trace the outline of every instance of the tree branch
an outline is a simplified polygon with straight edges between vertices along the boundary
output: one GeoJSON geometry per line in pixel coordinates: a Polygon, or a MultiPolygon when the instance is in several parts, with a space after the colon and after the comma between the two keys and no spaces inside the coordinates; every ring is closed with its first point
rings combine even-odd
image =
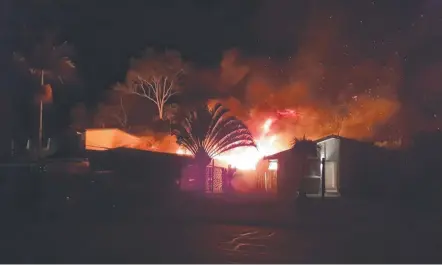
{"type": "MultiPolygon", "coordinates": [[[[168,76],[151,76],[149,81],[137,75],[137,81],[133,83],[131,87],[125,91],[131,94],[137,95],[141,97],[146,98],[153,102],[158,108],[160,118],[163,119],[163,114],[164,106],[173,94],[174,95],[178,93],[175,87],[175,83],[172,77],[172,81],[168,76]]],[[[175,77],[181,73],[181,70],[173,76],[175,77]]]]}

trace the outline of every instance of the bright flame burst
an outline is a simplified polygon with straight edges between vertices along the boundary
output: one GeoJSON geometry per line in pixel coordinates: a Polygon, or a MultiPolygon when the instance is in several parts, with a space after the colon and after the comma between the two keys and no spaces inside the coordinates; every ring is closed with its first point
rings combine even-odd
{"type": "Polygon", "coordinates": [[[275,153],[279,151],[276,145],[277,141],[277,135],[270,135],[270,129],[274,121],[274,118],[268,118],[261,127],[262,131],[261,135],[256,139],[257,149],[252,147],[242,147],[236,148],[220,155],[214,159],[222,161],[225,163],[232,165],[232,166],[242,170],[254,170],[258,162],[264,157],[275,153]]]}
{"type": "MultiPolygon", "coordinates": [[[[258,148],[250,147],[239,147],[226,152],[220,155],[215,157],[215,160],[231,166],[241,170],[252,170],[256,169],[257,163],[264,157],[278,152],[284,149],[279,143],[280,138],[276,135],[271,133],[271,127],[276,119],[268,118],[261,127],[261,133],[259,137],[255,138],[256,143],[258,148]]],[[[189,151],[181,147],[177,149],[176,153],[182,155],[192,155],[189,151]]]]}

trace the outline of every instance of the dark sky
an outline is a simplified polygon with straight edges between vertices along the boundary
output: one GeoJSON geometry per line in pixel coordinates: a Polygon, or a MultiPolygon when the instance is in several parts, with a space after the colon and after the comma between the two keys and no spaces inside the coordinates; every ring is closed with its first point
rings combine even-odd
{"type": "MultiPolygon", "coordinates": [[[[440,8],[440,1],[385,0],[381,1],[349,0],[345,1],[329,0],[325,1],[299,0],[232,0],[216,1],[194,0],[115,0],[111,1],[91,0],[33,0],[23,1],[15,0],[10,2],[9,22],[17,28],[23,26],[39,31],[43,28],[55,28],[77,48],[79,62],[84,70],[98,79],[107,78],[118,79],[125,70],[128,57],[134,55],[146,46],[154,46],[174,48],[193,61],[204,64],[218,64],[223,50],[236,47],[248,53],[275,56],[287,56],[296,51],[299,40],[311,15],[313,8],[328,15],[345,19],[344,37],[354,42],[362,48],[373,40],[385,38],[392,34],[397,35],[401,28],[404,32],[419,19],[420,14],[434,8],[440,8]]],[[[15,30],[14,35],[20,31],[15,30]]]]}
{"type": "MultiPolygon", "coordinates": [[[[361,58],[379,60],[392,54],[401,58],[402,75],[401,96],[404,102],[411,99],[420,90],[413,87],[416,75],[442,60],[440,31],[442,1],[436,0],[229,0],[218,1],[197,0],[50,0],[3,0],[3,41],[8,52],[20,47],[33,44],[29,37],[23,38],[24,27],[32,35],[39,36],[43,29],[57,30],[61,39],[66,39],[76,47],[78,69],[84,78],[90,92],[88,97],[94,100],[99,92],[125,77],[129,58],[136,55],[147,46],[177,49],[187,59],[201,67],[217,67],[225,50],[238,48],[244,56],[256,56],[278,58],[286,58],[296,53],[305,40],[307,35],[320,42],[322,36],[334,31],[332,37],[340,40],[333,42],[328,48],[343,56],[343,60],[358,62],[361,58]]],[[[442,67],[432,69],[437,77],[442,67]]],[[[334,59],[328,67],[341,61],[334,59]]]]}

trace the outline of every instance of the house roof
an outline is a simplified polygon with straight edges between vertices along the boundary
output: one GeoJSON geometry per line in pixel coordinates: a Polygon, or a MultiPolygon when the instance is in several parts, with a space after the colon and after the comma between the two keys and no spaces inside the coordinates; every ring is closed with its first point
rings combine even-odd
{"type": "Polygon", "coordinates": [[[342,136],[331,134],[333,135],[329,135],[318,139],[313,142],[316,142],[317,143],[325,141],[331,139],[341,139],[345,137],[340,137],[342,136]]]}
{"type": "Polygon", "coordinates": [[[111,149],[110,152],[121,153],[137,155],[141,155],[155,157],[166,157],[180,159],[192,161],[195,159],[193,157],[189,156],[180,155],[172,153],[160,152],[145,150],[123,147],[116,147],[118,148],[111,149]]]}
{"type": "MultiPolygon", "coordinates": [[[[288,155],[290,153],[291,149],[289,149],[282,151],[265,157],[262,159],[276,159],[281,157],[282,156],[288,155]]],[[[338,139],[343,138],[337,135],[329,135],[324,137],[323,137],[316,140],[314,142],[318,143],[326,140],[335,138],[338,139]]]]}
{"type": "Polygon", "coordinates": [[[350,138],[343,137],[338,135],[334,135],[332,134],[315,140],[316,143],[318,143],[331,139],[338,139],[346,141],[358,143],[363,144],[373,145],[373,142],[368,141],[358,140],[350,138]]]}
{"type": "MultiPolygon", "coordinates": [[[[337,135],[332,134],[315,140],[314,142],[318,143],[331,139],[340,139],[342,140],[355,142],[364,144],[368,144],[373,145],[373,143],[369,142],[354,140],[356,139],[347,138],[337,135]]],[[[291,149],[288,149],[265,157],[262,159],[276,159],[286,155],[290,154],[291,149]]]]}
{"type": "Polygon", "coordinates": [[[86,140],[85,138],[86,149],[91,150],[91,149],[100,150],[105,150],[125,146],[133,146],[139,143],[140,138],[133,135],[127,133],[119,129],[115,128],[103,128],[101,129],[86,129],[86,140]]]}
{"type": "Polygon", "coordinates": [[[262,159],[266,160],[271,159],[276,159],[281,157],[282,156],[288,155],[291,151],[291,149],[287,149],[289,150],[285,150],[268,156],[266,156],[262,159]]]}

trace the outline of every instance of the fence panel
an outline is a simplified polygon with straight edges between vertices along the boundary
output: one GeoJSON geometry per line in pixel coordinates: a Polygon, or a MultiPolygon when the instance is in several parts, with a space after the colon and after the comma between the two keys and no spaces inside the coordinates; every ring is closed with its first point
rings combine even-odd
{"type": "Polygon", "coordinates": [[[204,190],[200,190],[198,183],[202,180],[199,180],[198,172],[197,167],[193,165],[188,165],[190,166],[184,167],[181,173],[181,179],[180,186],[182,190],[193,191],[202,191],[210,193],[220,193],[224,192],[223,186],[224,182],[224,178],[226,178],[226,171],[224,168],[215,166],[216,167],[210,166],[206,167],[206,173],[204,181],[204,190]]]}

